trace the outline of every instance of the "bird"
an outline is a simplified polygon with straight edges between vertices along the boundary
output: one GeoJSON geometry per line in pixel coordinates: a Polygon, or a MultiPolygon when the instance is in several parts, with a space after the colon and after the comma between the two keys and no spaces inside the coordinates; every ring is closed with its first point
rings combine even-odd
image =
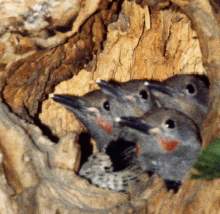
{"type": "Polygon", "coordinates": [[[174,109],[163,108],[159,108],[151,111],[140,117],[118,117],[114,120],[120,125],[128,128],[121,131],[121,137],[129,139],[129,138],[136,143],[137,152],[135,158],[136,164],[140,166],[143,171],[152,172],[161,176],[165,180],[170,181],[181,182],[196,160],[201,150],[201,139],[199,129],[193,121],[186,115],[181,112],[174,109]]]}
{"type": "Polygon", "coordinates": [[[88,158],[87,162],[84,163],[80,169],[79,174],[79,175],[87,180],[92,184],[98,187],[107,189],[118,192],[123,192],[125,193],[129,191],[129,187],[133,184],[133,185],[138,183],[139,181],[139,177],[143,174],[143,170],[137,165],[132,165],[119,171],[115,171],[113,165],[112,161],[110,156],[104,152],[100,152],[93,154],[88,158]]]}
{"type": "Polygon", "coordinates": [[[127,93],[124,97],[120,95],[120,90],[113,91],[113,87],[105,81],[96,81],[103,90],[95,90],[86,94],[83,96],[77,96],[61,94],[53,94],[52,97],[53,100],[65,106],[69,110],[74,113],[77,118],[83,123],[88,130],[92,137],[96,141],[97,145],[98,151],[104,151],[110,142],[117,140],[121,129],[114,121],[114,117],[127,116],[140,116],[152,108],[156,105],[153,99],[150,94],[149,90],[144,86],[144,82],[140,83],[135,81],[128,85],[132,85],[127,89],[127,93]],[[109,93],[105,93],[102,91],[107,91],[108,89],[109,93]],[[129,89],[134,92],[129,93],[129,89]]]}
{"type": "Polygon", "coordinates": [[[81,123],[86,127],[89,132],[91,136],[96,142],[98,151],[104,150],[105,146],[115,138],[114,135],[117,134],[117,129],[113,127],[114,120],[112,119],[114,118],[111,112],[111,104],[108,99],[108,97],[99,90],[95,90],[88,93],[83,96],[78,96],[62,94],[53,94],[52,97],[53,100],[61,104],[74,114],[81,123]]]}
{"type": "Polygon", "coordinates": [[[167,79],[162,82],[152,81],[145,81],[145,86],[148,87],[155,98],[159,102],[162,107],[172,108],[182,112],[194,120],[198,127],[201,127],[203,121],[208,111],[209,95],[209,82],[207,78],[203,75],[189,74],[183,74],[179,75],[175,75],[167,79]]]}
{"type": "Polygon", "coordinates": [[[157,105],[156,101],[152,95],[150,90],[146,87],[144,86],[145,80],[132,80],[125,82],[121,83],[114,81],[110,80],[112,81],[97,80],[96,82],[100,88],[101,91],[108,96],[110,100],[115,100],[115,103],[114,112],[116,115],[127,116],[141,116],[148,111],[157,106],[157,105]]]}

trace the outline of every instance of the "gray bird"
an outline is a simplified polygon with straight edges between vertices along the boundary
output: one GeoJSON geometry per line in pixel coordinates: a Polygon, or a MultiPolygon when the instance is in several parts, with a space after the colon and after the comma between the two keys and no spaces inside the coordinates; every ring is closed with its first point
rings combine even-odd
{"type": "Polygon", "coordinates": [[[97,80],[99,81],[96,81],[100,88],[102,92],[108,96],[110,100],[115,100],[115,104],[114,109],[111,110],[114,111],[114,115],[127,116],[137,116],[135,117],[141,116],[153,108],[157,106],[157,105],[153,96],[152,95],[150,90],[144,86],[145,80],[131,80],[127,82],[120,83],[112,81],[106,82],[108,81],[101,80],[97,80]]]}
{"type": "Polygon", "coordinates": [[[114,88],[111,85],[104,81],[100,81],[98,85],[104,89],[102,90],[108,91],[103,88],[108,88],[108,89],[109,93],[104,93],[100,90],[93,91],[81,97],[77,96],[73,96],[60,94],[61,95],[56,94],[52,97],[55,101],[60,103],[74,113],[79,120],[83,123],[97,143],[99,151],[103,151],[108,145],[111,141],[117,140],[120,132],[120,127],[114,123],[114,118],[122,116],[140,116],[152,108],[155,104],[153,99],[150,94],[149,90],[144,86],[144,82],[133,82],[127,90],[126,86],[127,94],[123,97],[122,97],[119,89],[115,91],[110,89],[109,88],[114,88]],[[129,88],[134,90],[132,91],[129,96],[129,88]]]}
{"type": "Polygon", "coordinates": [[[163,108],[158,108],[140,118],[132,117],[124,117],[116,118],[116,120],[121,126],[130,127],[122,130],[121,137],[128,138],[133,138],[131,139],[137,143],[137,161],[138,163],[144,171],[150,171],[154,172],[167,180],[177,181],[181,181],[186,173],[190,169],[197,158],[201,148],[199,130],[192,120],[182,113],[175,110],[163,108]]]}
{"type": "Polygon", "coordinates": [[[108,143],[115,139],[115,135],[117,135],[117,129],[113,126],[114,121],[113,120],[114,116],[111,113],[111,107],[112,103],[110,103],[107,96],[103,94],[99,89],[94,91],[90,92],[83,96],[75,96],[60,94],[56,94],[52,96],[53,100],[63,105],[68,109],[73,112],[78,119],[83,123],[88,130],[91,135],[95,140],[97,144],[98,149],[101,151],[106,147],[108,143]]]}
{"type": "Polygon", "coordinates": [[[146,81],[145,84],[151,91],[154,96],[164,108],[165,107],[175,109],[184,113],[195,121],[199,128],[200,127],[208,111],[209,89],[209,84],[208,80],[204,76],[198,75],[176,75],[162,82],[152,82],[146,81]]]}

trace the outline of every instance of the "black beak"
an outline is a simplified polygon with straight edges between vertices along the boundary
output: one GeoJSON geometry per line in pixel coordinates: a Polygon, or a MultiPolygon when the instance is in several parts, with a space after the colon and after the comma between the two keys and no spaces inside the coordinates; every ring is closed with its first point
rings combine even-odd
{"type": "Polygon", "coordinates": [[[102,92],[114,98],[123,98],[123,95],[120,89],[120,87],[119,87],[116,85],[115,85],[103,80],[97,80],[96,82],[100,88],[102,92]]]}
{"type": "Polygon", "coordinates": [[[72,110],[72,111],[76,109],[81,110],[85,110],[86,108],[85,104],[81,98],[77,96],[67,95],[62,95],[54,94],[52,97],[53,100],[63,105],[70,110],[72,110]]]}
{"type": "Polygon", "coordinates": [[[122,126],[126,126],[134,129],[144,133],[145,134],[149,134],[149,131],[152,127],[147,124],[140,119],[141,118],[133,117],[117,117],[116,119],[115,117],[115,122],[116,122],[122,126]]]}
{"type": "Polygon", "coordinates": [[[168,95],[172,97],[175,96],[175,93],[173,89],[167,86],[163,85],[159,83],[155,83],[146,81],[144,84],[146,86],[153,92],[151,93],[156,92],[160,92],[164,94],[168,95]]]}

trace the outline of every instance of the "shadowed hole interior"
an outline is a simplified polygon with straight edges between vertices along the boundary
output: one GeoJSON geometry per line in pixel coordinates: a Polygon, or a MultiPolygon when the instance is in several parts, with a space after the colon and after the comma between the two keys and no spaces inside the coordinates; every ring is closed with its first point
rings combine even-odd
{"type": "Polygon", "coordinates": [[[135,143],[123,140],[124,139],[119,139],[116,141],[112,141],[109,145],[106,150],[106,152],[110,157],[113,164],[113,167],[114,171],[119,171],[124,169],[129,166],[136,155],[136,148],[135,143]]]}
{"type": "Polygon", "coordinates": [[[91,137],[89,133],[88,132],[84,132],[79,135],[79,142],[81,149],[81,156],[80,167],[87,161],[89,156],[91,155],[93,151],[93,147],[90,141],[91,139],[91,137]]]}

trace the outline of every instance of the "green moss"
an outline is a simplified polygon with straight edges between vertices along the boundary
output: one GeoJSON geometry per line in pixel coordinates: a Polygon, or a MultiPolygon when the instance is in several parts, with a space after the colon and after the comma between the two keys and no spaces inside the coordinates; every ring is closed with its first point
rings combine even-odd
{"type": "Polygon", "coordinates": [[[203,150],[199,156],[197,161],[194,166],[197,172],[192,174],[192,178],[197,178],[210,179],[219,178],[220,176],[220,138],[216,139],[215,138],[214,142],[209,145],[208,146],[207,148],[203,150]]]}

